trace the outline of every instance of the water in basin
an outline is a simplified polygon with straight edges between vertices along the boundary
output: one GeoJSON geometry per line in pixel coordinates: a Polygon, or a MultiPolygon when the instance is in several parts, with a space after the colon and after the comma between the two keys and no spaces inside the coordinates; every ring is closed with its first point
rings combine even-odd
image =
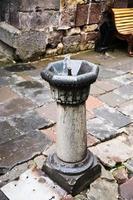
{"type": "Polygon", "coordinates": [[[63,63],[63,71],[65,71],[65,75],[66,75],[66,71],[68,76],[68,71],[71,71],[71,75],[74,76],[76,76],[77,75],[82,63],[82,61],[80,60],[72,60],[71,61],[70,56],[65,56],[63,63]]]}
{"type": "Polygon", "coordinates": [[[74,61],[76,60],[72,60],[71,61],[70,56],[66,55],[68,56],[65,56],[64,60],[60,63],[60,67],[58,63],[58,67],[55,66],[54,69],[55,74],[63,76],[69,76],[67,75],[71,76],[75,76],[77,75],[82,63],[82,61],[78,60],[74,61]]]}

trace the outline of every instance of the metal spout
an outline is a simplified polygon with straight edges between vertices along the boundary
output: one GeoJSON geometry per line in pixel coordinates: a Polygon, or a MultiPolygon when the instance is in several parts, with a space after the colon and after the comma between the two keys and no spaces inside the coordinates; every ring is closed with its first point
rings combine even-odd
{"type": "Polygon", "coordinates": [[[68,76],[72,76],[72,69],[70,68],[68,68],[68,76]]]}

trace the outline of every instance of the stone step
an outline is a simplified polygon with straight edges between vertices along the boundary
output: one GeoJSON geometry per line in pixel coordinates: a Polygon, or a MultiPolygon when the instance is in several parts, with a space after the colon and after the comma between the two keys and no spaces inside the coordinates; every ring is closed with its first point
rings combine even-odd
{"type": "Polygon", "coordinates": [[[15,49],[11,47],[5,43],[1,41],[0,42],[0,60],[4,58],[4,59],[8,59],[13,60],[15,52],[15,49]]]}
{"type": "Polygon", "coordinates": [[[4,22],[0,22],[0,40],[8,46],[14,49],[15,55],[19,58],[26,61],[34,56],[36,52],[36,55],[39,55],[44,53],[46,49],[47,38],[47,34],[45,30],[24,30],[22,31],[4,22]]]}
{"type": "Polygon", "coordinates": [[[16,42],[17,38],[21,33],[21,31],[13,26],[8,24],[9,23],[4,22],[0,22],[0,40],[11,47],[16,48],[16,42]]]}

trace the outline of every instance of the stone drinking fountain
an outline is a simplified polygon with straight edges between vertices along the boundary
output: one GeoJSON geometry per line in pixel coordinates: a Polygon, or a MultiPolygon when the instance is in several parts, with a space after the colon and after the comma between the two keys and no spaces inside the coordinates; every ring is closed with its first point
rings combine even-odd
{"type": "Polygon", "coordinates": [[[57,121],[56,144],[56,152],[49,156],[44,164],[43,169],[48,175],[52,179],[60,185],[60,186],[73,195],[77,194],[88,186],[97,178],[99,177],[101,172],[101,168],[95,156],[87,149],[86,118],[86,112],[85,101],[87,100],[89,93],[91,84],[96,81],[99,72],[98,66],[92,63],[88,62],[84,60],[72,60],[67,56],[63,61],[59,61],[51,63],[48,66],[41,74],[42,78],[48,82],[49,82],[53,98],[54,98],[57,103],[57,113],[58,117],[57,121]]]}

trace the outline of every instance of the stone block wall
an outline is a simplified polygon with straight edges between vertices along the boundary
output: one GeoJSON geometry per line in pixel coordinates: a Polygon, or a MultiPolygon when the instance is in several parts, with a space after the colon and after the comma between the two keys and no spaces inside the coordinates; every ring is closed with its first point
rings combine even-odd
{"type": "Polygon", "coordinates": [[[1,18],[5,21],[14,26],[20,29],[30,29],[43,28],[45,24],[46,25],[52,21],[57,24],[58,20],[57,20],[59,16],[60,0],[15,0],[1,0],[1,10],[2,8],[1,18]]]}
{"type": "Polygon", "coordinates": [[[128,7],[128,4],[129,0],[114,0],[114,7],[117,8],[124,8],[128,7]]]}
{"type": "MultiPolygon", "coordinates": [[[[0,20],[4,21],[19,30],[21,34],[14,34],[14,37],[12,47],[14,48],[17,55],[20,59],[25,60],[36,59],[39,55],[48,56],[68,53],[72,52],[76,52],[82,50],[90,49],[94,47],[94,42],[97,36],[98,30],[97,29],[101,14],[105,7],[108,0],[43,0],[0,0],[0,7],[0,20]]],[[[0,39],[2,42],[2,35],[0,31],[0,39]]],[[[7,45],[11,46],[9,45],[7,37],[7,45]]],[[[7,35],[10,37],[10,34],[7,35]]]]}

